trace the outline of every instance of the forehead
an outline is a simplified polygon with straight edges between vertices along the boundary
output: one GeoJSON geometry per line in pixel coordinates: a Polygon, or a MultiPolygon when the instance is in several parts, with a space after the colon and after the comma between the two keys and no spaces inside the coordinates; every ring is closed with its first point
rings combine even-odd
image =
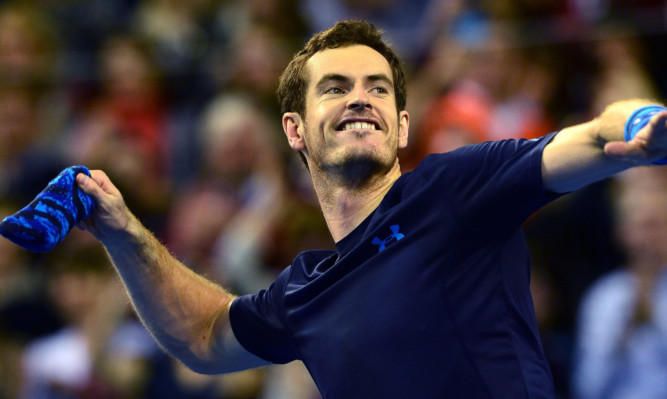
{"type": "Polygon", "coordinates": [[[327,74],[338,74],[353,77],[360,77],[381,74],[383,74],[393,81],[391,69],[389,63],[379,52],[365,45],[355,45],[351,46],[323,50],[313,55],[306,64],[310,82],[316,82],[323,76],[327,74]]]}

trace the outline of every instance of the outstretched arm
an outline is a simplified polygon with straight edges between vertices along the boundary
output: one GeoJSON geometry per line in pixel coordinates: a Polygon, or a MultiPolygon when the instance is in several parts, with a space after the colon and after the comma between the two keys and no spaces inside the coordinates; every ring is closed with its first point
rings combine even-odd
{"type": "Polygon", "coordinates": [[[631,167],[650,164],[667,156],[667,111],[660,112],[652,116],[649,123],[639,131],[633,140],[625,142],[624,129],[626,122],[636,109],[644,106],[656,104],[645,100],[627,100],[610,104],[599,117],[590,122],[563,129],[544,149],[542,164],[543,180],[546,188],[551,191],[561,193],[572,191],[615,174],[631,167]]]}
{"type": "Polygon", "coordinates": [[[215,284],[198,275],[170,255],[168,251],[136,218],[126,206],[120,193],[103,171],[93,170],[90,178],[82,174],[77,175],[77,183],[82,190],[94,198],[97,206],[94,215],[79,226],[89,231],[104,245],[127,290],[133,304],[142,321],[160,344],[170,353],[194,370],[203,373],[217,373],[237,371],[268,364],[267,362],[245,351],[235,339],[230,327],[229,310],[234,296],[215,284]]]}

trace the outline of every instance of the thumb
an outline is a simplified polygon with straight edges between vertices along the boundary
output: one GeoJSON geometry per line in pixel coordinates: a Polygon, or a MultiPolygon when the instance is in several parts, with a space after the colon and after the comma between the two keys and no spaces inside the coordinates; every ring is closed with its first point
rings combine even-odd
{"type": "Polygon", "coordinates": [[[604,149],[604,153],[611,158],[622,160],[626,160],[631,161],[638,162],[646,156],[645,152],[632,142],[614,141],[605,144],[604,149]]]}
{"type": "Polygon", "coordinates": [[[95,180],[83,173],[79,173],[76,177],[76,182],[79,188],[87,194],[91,196],[95,199],[99,199],[101,195],[101,189],[95,180]]]}
{"type": "Polygon", "coordinates": [[[96,203],[96,207],[92,217],[86,220],[80,227],[91,232],[98,240],[104,243],[104,240],[112,239],[124,230],[134,218],[125,204],[122,196],[115,186],[111,182],[103,171],[99,170],[91,170],[91,177],[84,174],[78,174],[76,177],[76,182],[79,188],[86,194],[90,195],[96,203]]]}

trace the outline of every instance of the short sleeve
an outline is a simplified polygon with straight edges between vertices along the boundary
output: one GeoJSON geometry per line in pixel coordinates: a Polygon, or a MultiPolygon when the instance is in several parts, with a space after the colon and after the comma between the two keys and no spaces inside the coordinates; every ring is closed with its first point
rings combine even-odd
{"type": "Polygon", "coordinates": [[[275,363],[287,363],[297,358],[287,329],[284,320],[283,299],[286,285],[289,279],[291,267],[287,267],[270,287],[255,294],[245,295],[235,299],[230,309],[230,322],[232,330],[236,339],[246,350],[263,359],[275,363]]]}
{"type": "Polygon", "coordinates": [[[545,191],[542,178],[541,165],[543,149],[557,133],[552,133],[541,138],[529,140],[524,139],[495,141],[467,146],[442,155],[442,160],[432,159],[432,172],[443,186],[443,199],[458,216],[459,222],[479,233],[497,235],[516,229],[535,211],[560,195],[545,191]]]}

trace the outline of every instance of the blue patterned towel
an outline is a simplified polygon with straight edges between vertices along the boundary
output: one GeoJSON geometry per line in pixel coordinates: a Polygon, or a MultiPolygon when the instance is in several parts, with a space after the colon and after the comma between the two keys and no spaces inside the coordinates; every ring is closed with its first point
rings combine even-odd
{"type": "Polygon", "coordinates": [[[95,206],[94,199],[79,189],[74,179],[79,172],[90,176],[90,171],[84,166],[71,166],[63,171],[47,185],[45,189],[31,202],[25,207],[13,215],[6,217],[0,224],[0,234],[16,244],[30,251],[37,252],[46,252],[62,241],[71,229],[79,222],[89,217],[95,206]]]}

